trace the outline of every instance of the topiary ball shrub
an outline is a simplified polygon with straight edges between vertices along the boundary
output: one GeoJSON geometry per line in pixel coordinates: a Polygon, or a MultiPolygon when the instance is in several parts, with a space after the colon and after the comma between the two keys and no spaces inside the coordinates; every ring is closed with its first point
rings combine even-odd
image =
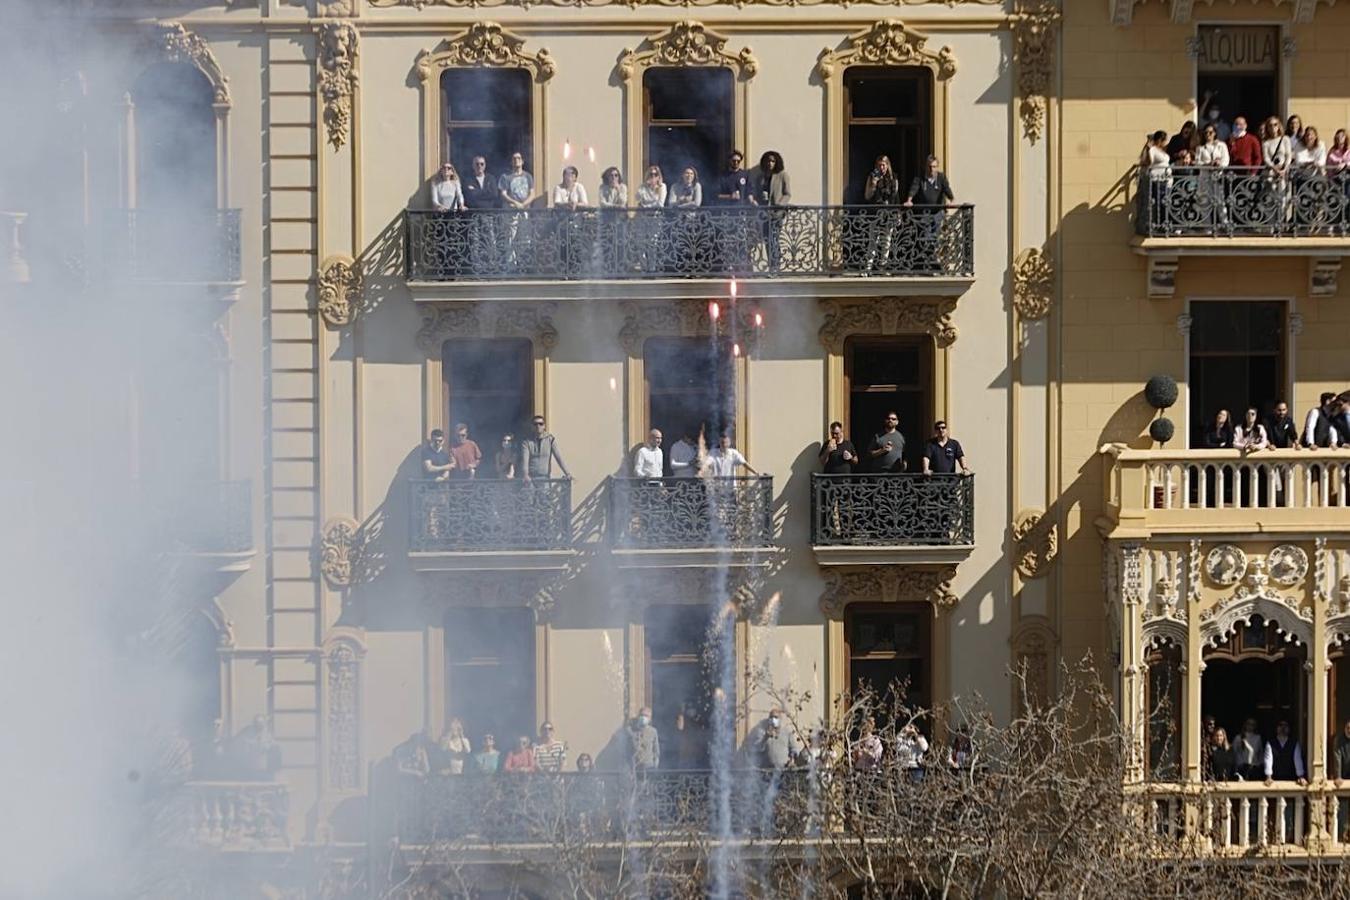
{"type": "Polygon", "coordinates": [[[1156,442],[1160,444],[1165,444],[1174,437],[1175,429],[1174,423],[1169,419],[1165,417],[1160,417],[1151,422],[1149,429],[1149,435],[1156,442]]]}
{"type": "Polygon", "coordinates": [[[1155,375],[1149,379],[1145,386],[1144,391],[1145,398],[1154,409],[1160,410],[1170,408],[1177,401],[1179,393],[1177,382],[1171,377],[1166,375],[1155,375]]]}

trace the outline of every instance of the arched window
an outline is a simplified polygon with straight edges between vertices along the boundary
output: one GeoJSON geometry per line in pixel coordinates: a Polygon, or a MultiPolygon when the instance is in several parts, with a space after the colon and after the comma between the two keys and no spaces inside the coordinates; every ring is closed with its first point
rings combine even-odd
{"type": "Polygon", "coordinates": [[[213,107],[215,92],[209,80],[193,65],[180,62],[159,62],[147,68],[136,81],[132,91],[135,127],[136,206],[145,209],[213,209],[217,207],[216,113],[213,107]]]}

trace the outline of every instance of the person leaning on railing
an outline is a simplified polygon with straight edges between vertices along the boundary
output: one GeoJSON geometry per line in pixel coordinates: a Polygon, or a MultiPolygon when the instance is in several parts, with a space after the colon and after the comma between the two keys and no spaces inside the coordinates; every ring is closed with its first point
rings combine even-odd
{"type": "Polygon", "coordinates": [[[552,462],[556,460],[564,478],[571,478],[570,473],[561,455],[556,438],[547,431],[545,418],[537,414],[531,421],[535,434],[521,441],[521,460],[520,473],[523,480],[529,481],[535,478],[552,479],[552,462]]]}
{"type": "Polygon", "coordinates": [[[762,155],[757,169],[753,175],[753,192],[750,199],[753,204],[765,209],[762,220],[762,232],[769,270],[775,272],[781,268],[781,248],[780,237],[784,222],[784,214],[779,208],[790,205],[791,199],[790,181],[782,156],[777,151],[769,150],[762,155]]]}
{"type": "Polygon", "coordinates": [[[949,430],[946,421],[938,420],[934,426],[934,434],[926,446],[922,464],[922,473],[927,476],[934,474],[956,474],[958,466],[962,475],[972,475],[960,442],[949,436],[949,430]]]}
{"type": "Polygon", "coordinates": [[[939,257],[939,241],[945,214],[945,204],[955,202],[955,196],[949,181],[939,167],[939,161],[935,155],[929,154],[925,161],[925,173],[914,177],[903,205],[911,208],[917,203],[922,209],[916,213],[915,219],[923,268],[930,272],[938,273],[941,269],[939,257]]]}

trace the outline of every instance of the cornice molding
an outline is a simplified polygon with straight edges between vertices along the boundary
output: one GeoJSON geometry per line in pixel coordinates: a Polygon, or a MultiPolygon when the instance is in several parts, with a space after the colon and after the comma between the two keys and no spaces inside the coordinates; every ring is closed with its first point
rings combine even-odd
{"type": "Polygon", "coordinates": [[[939,348],[949,347],[957,339],[958,331],[950,318],[957,304],[955,298],[937,298],[882,297],[860,300],[824,299],[820,301],[825,313],[825,320],[818,334],[823,346],[832,353],[842,353],[845,339],[854,334],[872,335],[931,334],[939,348]]]}
{"type": "Polygon", "coordinates": [[[749,47],[743,47],[737,54],[726,50],[729,38],[708,28],[704,23],[694,20],[681,20],[665,31],[647,37],[639,49],[623,51],[618,63],[618,72],[622,81],[631,81],[638,72],[648,67],[697,67],[718,66],[730,68],[742,79],[752,78],[758,72],[758,62],[749,47]]]}
{"type": "Polygon", "coordinates": [[[424,82],[430,81],[434,69],[463,67],[523,68],[529,70],[537,81],[548,81],[556,72],[556,64],[546,47],[532,53],[524,49],[526,40],[495,21],[475,22],[469,29],[446,40],[438,50],[424,49],[417,56],[415,70],[419,79],[424,82]]]}
{"type": "Polygon", "coordinates": [[[755,347],[759,330],[753,322],[758,307],[748,302],[738,303],[733,312],[724,301],[720,304],[718,319],[714,322],[709,302],[699,299],[685,298],[668,301],[623,301],[621,308],[625,316],[618,335],[619,343],[631,357],[641,357],[644,343],[648,337],[703,337],[711,335],[715,331],[722,338],[736,338],[747,353],[755,347]]]}
{"type": "Polygon", "coordinates": [[[524,337],[531,339],[546,354],[556,346],[559,334],[552,318],[557,303],[547,301],[536,303],[458,303],[433,307],[424,314],[421,327],[416,335],[417,346],[429,355],[439,355],[444,341],[454,338],[524,337]]]}
{"type": "Polygon", "coordinates": [[[925,568],[899,565],[901,566],[872,566],[853,569],[832,569],[825,573],[826,586],[818,605],[827,618],[838,619],[842,617],[845,607],[852,602],[890,603],[909,602],[927,602],[933,605],[934,611],[955,609],[960,599],[950,587],[957,571],[955,567],[925,568]]]}
{"type": "Polygon", "coordinates": [[[341,148],[347,141],[350,131],[355,93],[359,82],[358,64],[360,47],[360,36],[354,24],[344,21],[333,21],[318,25],[318,53],[316,63],[318,67],[318,86],[323,106],[323,116],[329,142],[335,150],[341,148]]]}
{"type": "Polygon", "coordinates": [[[929,67],[937,80],[946,80],[955,74],[957,67],[955,55],[948,45],[935,52],[927,49],[928,36],[907,27],[900,19],[887,18],[877,22],[868,28],[848,36],[838,49],[823,51],[817,63],[817,70],[822,80],[828,80],[852,65],[883,66],[901,66],[916,65],[929,67]]]}

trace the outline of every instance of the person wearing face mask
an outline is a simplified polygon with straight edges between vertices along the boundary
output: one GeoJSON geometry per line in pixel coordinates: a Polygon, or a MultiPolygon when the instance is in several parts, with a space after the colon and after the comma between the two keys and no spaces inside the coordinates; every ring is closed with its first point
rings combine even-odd
{"type": "Polygon", "coordinates": [[[1223,119],[1221,107],[1217,99],[1217,93],[1211,90],[1206,90],[1200,108],[1200,117],[1203,125],[1211,125],[1215,127],[1219,140],[1225,142],[1229,140],[1231,132],[1231,128],[1228,122],[1223,119]]]}
{"type": "Polygon", "coordinates": [[[746,742],[747,755],[751,765],[756,768],[780,771],[788,766],[800,750],[785,721],[783,711],[775,706],[769,713],[752,731],[746,742]]]}
{"type": "Polygon", "coordinates": [[[656,771],[660,764],[660,743],[658,731],[652,723],[652,709],[645,705],[632,720],[628,729],[627,754],[628,762],[633,771],[638,774],[656,771]]]}

